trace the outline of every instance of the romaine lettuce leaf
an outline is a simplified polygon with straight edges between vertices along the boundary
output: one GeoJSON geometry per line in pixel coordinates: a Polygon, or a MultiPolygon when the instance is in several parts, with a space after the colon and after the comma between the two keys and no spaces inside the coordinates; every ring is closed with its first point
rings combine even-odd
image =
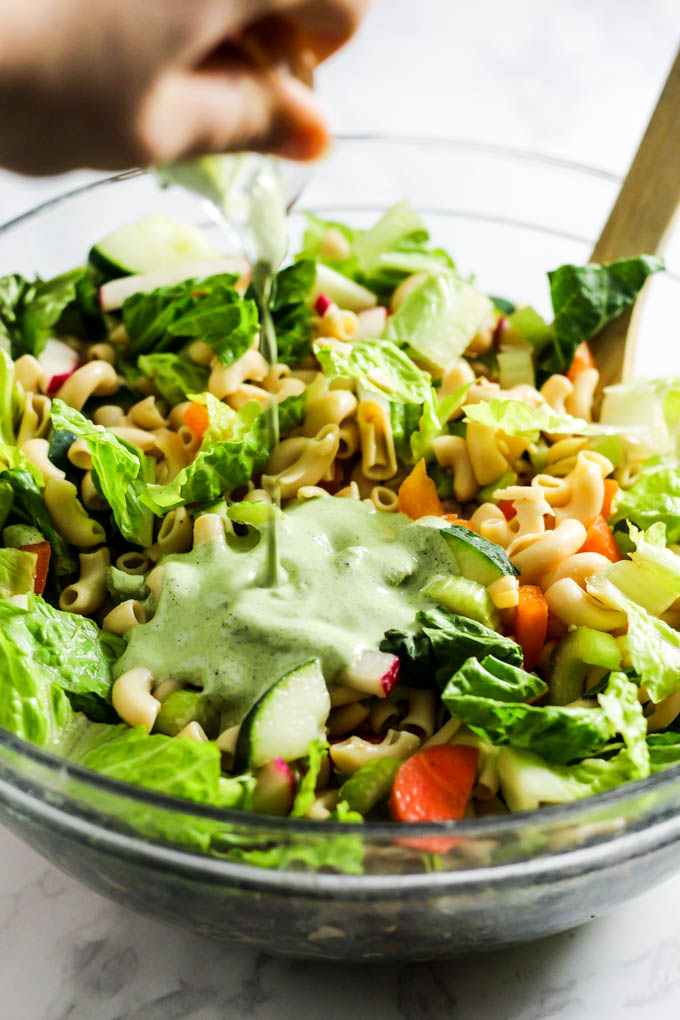
{"type": "Polygon", "coordinates": [[[412,453],[412,437],[420,431],[422,415],[425,407],[429,409],[429,420],[433,419],[435,415],[429,404],[421,405],[413,403],[402,403],[390,402],[389,406],[392,431],[396,455],[399,462],[408,465],[413,464],[412,453]]]}
{"type": "Polygon", "coordinates": [[[479,330],[487,324],[493,313],[491,301],[483,294],[464,281],[453,270],[441,270],[430,275],[410,293],[394,314],[389,317],[383,332],[383,338],[407,344],[410,353],[436,371],[442,371],[460,356],[479,330]]]}
{"type": "Polygon", "coordinates": [[[680,688],[680,633],[674,630],[663,621],[652,616],[632,600],[628,598],[602,573],[589,578],[587,585],[588,592],[596,596],[606,604],[618,609],[626,614],[628,619],[628,629],[626,641],[633,666],[653,701],[657,703],[680,688]]]}
{"type": "Polygon", "coordinates": [[[680,764],[680,733],[676,731],[666,731],[664,732],[650,734],[647,739],[651,771],[653,773],[675,765],[680,764]]]}
{"type": "Polygon", "coordinates": [[[58,324],[67,310],[78,302],[78,288],[88,273],[83,266],[46,281],[37,277],[32,282],[16,274],[0,278],[0,331],[11,343],[11,355],[15,359],[27,353],[37,356],[43,349],[48,338],[58,331],[58,324]]]}
{"type": "Polygon", "coordinates": [[[305,212],[306,226],[301,249],[296,258],[312,260],[316,262],[321,262],[345,276],[356,280],[358,272],[358,260],[354,251],[354,243],[362,232],[341,222],[321,219],[310,213],[305,212]],[[335,258],[327,256],[323,249],[323,243],[326,233],[331,229],[336,231],[346,240],[349,247],[349,255],[345,258],[335,258]]]}
{"type": "Polygon", "coordinates": [[[517,703],[533,700],[543,695],[547,689],[545,682],[535,674],[529,673],[517,665],[502,661],[489,654],[480,661],[475,657],[468,658],[456,672],[441,695],[443,699],[448,696],[447,692],[457,695],[472,695],[476,697],[493,699],[500,702],[517,703]]]}
{"type": "Polygon", "coordinates": [[[193,462],[166,485],[149,484],[143,495],[144,502],[158,514],[165,513],[168,509],[186,503],[211,501],[244,484],[257,472],[265,467],[269,454],[269,436],[266,419],[258,402],[252,401],[236,412],[208,393],[191,396],[193,400],[200,400],[209,408],[210,424],[204,435],[201,447],[193,462]]]}
{"type": "Polygon", "coordinates": [[[429,375],[421,370],[399,347],[387,340],[368,340],[346,345],[346,350],[329,344],[315,344],[315,353],[328,379],[343,378],[356,379],[365,389],[382,395],[392,402],[421,404],[431,400],[431,380],[429,375]]]}
{"type": "Polygon", "coordinates": [[[44,481],[41,473],[37,466],[30,461],[17,446],[7,444],[0,442],[0,471],[18,469],[25,471],[32,476],[38,488],[44,487],[44,481]]]}
{"type": "Polygon", "coordinates": [[[548,274],[554,316],[553,331],[553,342],[542,349],[539,359],[539,365],[541,380],[554,373],[564,372],[572,362],[575,350],[579,343],[592,337],[633,303],[650,275],[664,268],[663,260],[652,256],[642,255],[631,258],[620,259],[605,265],[592,264],[584,266],[564,265],[548,274]]]}
{"type": "Polygon", "coordinates": [[[436,390],[433,389],[431,400],[423,404],[422,411],[417,428],[410,435],[410,456],[406,463],[415,463],[423,457],[427,459],[431,457],[433,440],[446,432],[449,418],[461,405],[472,383],[466,383],[454,393],[438,400],[436,390]]]}
{"type": "Polygon", "coordinates": [[[527,342],[538,352],[553,339],[553,329],[533,307],[525,306],[513,310],[508,316],[508,321],[511,327],[522,335],[527,342]]]}
{"type": "Polygon", "coordinates": [[[0,346],[0,444],[12,445],[15,441],[15,426],[23,404],[23,399],[14,384],[14,368],[13,361],[4,349],[0,346]]]}
{"type": "Polygon", "coordinates": [[[625,596],[638,604],[654,616],[661,616],[680,596],[680,557],[667,548],[665,542],[665,526],[658,522],[642,533],[633,525],[629,526],[630,537],[634,547],[629,559],[625,559],[604,568],[602,574],[621,590],[625,596]]]}
{"type": "Polygon", "coordinates": [[[281,401],[278,406],[279,432],[282,437],[286,435],[293,429],[301,425],[304,420],[307,400],[307,391],[305,390],[299,394],[293,394],[281,401]]]}
{"type": "Polygon", "coordinates": [[[65,576],[75,571],[78,563],[68,544],[53,526],[41,495],[40,490],[33,474],[21,468],[14,468],[0,473],[0,481],[9,484],[12,489],[12,501],[11,514],[22,523],[35,526],[51,544],[52,563],[58,576],[65,576]]]}
{"type": "MultiPolygon", "coordinates": [[[[66,694],[52,681],[51,674],[40,664],[31,660],[24,650],[18,646],[5,626],[0,626],[0,724],[11,732],[40,746],[58,748],[73,718],[73,713],[66,694]]],[[[0,601],[0,611],[5,613],[8,603],[0,601]]]]}
{"type": "Polygon", "coordinates": [[[465,422],[474,422],[500,429],[508,435],[525,437],[534,443],[542,432],[564,435],[578,435],[595,436],[615,434],[626,430],[612,426],[605,426],[588,422],[570,415],[556,411],[546,403],[535,408],[521,400],[495,398],[494,400],[464,405],[465,422]]]}
{"type": "Polygon", "coordinates": [[[315,790],[323,760],[328,749],[328,741],[317,739],[310,743],[307,753],[307,769],[299,785],[290,815],[292,817],[304,817],[315,800],[315,790]]]}
{"type": "Polygon", "coordinates": [[[51,415],[54,428],[69,430],[87,442],[93,461],[93,474],[96,478],[96,482],[110,507],[115,521],[122,535],[131,542],[143,546],[149,546],[153,539],[153,519],[152,512],[143,501],[143,497],[154,476],[154,461],[140,450],[101,426],[96,425],[89,419],[60,400],[54,399],[51,415]]]}
{"type": "Polygon", "coordinates": [[[622,736],[638,778],[646,778],[650,772],[649,752],[646,739],[647,735],[647,725],[638,696],[638,686],[621,671],[610,672],[606,690],[598,695],[598,701],[610,721],[614,731],[622,736]]]}
{"type": "Polygon", "coordinates": [[[680,376],[657,379],[636,379],[620,383],[606,388],[604,395],[600,417],[601,424],[618,426],[624,432],[623,426],[632,426],[634,430],[645,431],[649,436],[648,444],[651,453],[660,454],[674,451],[680,455],[680,376]]]}
{"type": "Polygon", "coordinates": [[[653,457],[646,461],[631,487],[619,490],[613,506],[613,512],[609,522],[613,525],[626,520],[633,523],[640,528],[645,529],[658,522],[665,524],[667,540],[670,545],[680,542],[680,466],[674,458],[653,457]]]}
{"type": "Polygon", "coordinates": [[[171,405],[183,402],[191,392],[203,391],[207,386],[210,370],[196,364],[184,355],[166,352],[139,356],[137,364],[139,369],[151,382],[160,395],[171,405]]]}
{"type": "Polygon", "coordinates": [[[311,321],[312,313],[309,301],[316,274],[316,263],[308,259],[300,259],[281,271],[273,278],[270,303],[270,310],[276,336],[278,361],[294,366],[310,354],[312,333],[311,321]]]}
{"type": "Polygon", "coordinates": [[[39,596],[29,594],[27,610],[8,602],[0,602],[0,629],[27,658],[39,666],[43,673],[55,684],[66,691],[81,694],[91,693],[108,700],[113,677],[112,670],[113,663],[123,652],[125,645],[121,638],[99,629],[94,622],[82,616],[57,610],[39,596]]]}
{"type": "Polygon", "coordinates": [[[610,758],[588,758],[571,765],[550,764],[536,753],[514,747],[503,746],[498,754],[498,770],[503,797],[511,811],[535,810],[543,804],[564,803],[606,791],[638,777],[637,769],[626,749],[610,758]]]}
{"type": "Polygon", "coordinates": [[[12,596],[32,592],[34,587],[34,572],[36,557],[34,553],[15,548],[1,548],[0,553],[0,600],[12,596]]]}

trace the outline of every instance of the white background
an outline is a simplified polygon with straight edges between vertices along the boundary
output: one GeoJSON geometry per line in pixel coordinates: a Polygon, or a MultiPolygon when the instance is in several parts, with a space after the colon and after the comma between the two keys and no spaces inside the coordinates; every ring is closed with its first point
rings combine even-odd
{"type": "MultiPolygon", "coordinates": [[[[470,961],[408,966],[335,967],[277,961],[240,950],[230,950],[134,916],[63,877],[7,833],[0,833],[0,1019],[14,1020],[83,1020],[203,1018],[370,1018],[416,1020],[556,1017],[583,1020],[604,1016],[664,1020],[680,1016],[680,877],[579,931],[470,961]]],[[[474,139],[543,152],[623,173],[632,156],[680,40],[679,0],[459,0],[377,0],[357,41],[320,73],[318,83],[336,131],[357,133],[373,131],[474,139]]],[[[35,182],[0,171],[0,221],[90,176],[86,172],[35,182]]]]}

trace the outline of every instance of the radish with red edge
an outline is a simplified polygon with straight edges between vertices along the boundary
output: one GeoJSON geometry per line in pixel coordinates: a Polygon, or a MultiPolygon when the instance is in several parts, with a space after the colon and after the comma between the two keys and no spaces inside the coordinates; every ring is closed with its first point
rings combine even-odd
{"type": "Polygon", "coordinates": [[[79,366],[80,360],[78,353],[65,342],[54,338],[48,338],[44,348],[38,356],[37,359],[42,369],[42,388],[47,395],[53,395],[79,366]]]}
{"type": "Polygon", "coordinates": [[[397,656],[389,653],[371,650],[364,650],[355,664],[346,671],[343,681],[347,686],[367,694],[385,697],[390,694],[397,684],[400,664],[397,656]]]}
{"type": "Polygon", "coordinates": [[[494,350],[499,351],[503,335],[508,325],[508,321],[505,316],[501,315],[498,319],[495,326],[492,337],[492,345],[494,350]]]}
{"type": "Polygon", "coordinates": [[[141,274],[118,278],[103,284],[99,289],[99,302],[103,311],[112,311],[120,308],[126,299],[137,293],[149,293],[161,287],[172,286],[193,278],[201,279],[220,274],[237,275],[238,279],[235,285],[237,289],[244,291],[250,279],[250,264],[243,256],[235,255],[212,259],[191,260],[141,274]]]}
{"type": "Polygon", "coordinates": [[[381,336],[386,324],[388,312],[387,308],[383,306],[377,306],[374,308],[366,309],[358,313],[358,323],[357,328],[352,337],[352,340],[359,340],[376,338],[381,336]]]}
{"type": "Polygon", "coordinates": [[[296,782],[290,766],[281,758],[277,757],[262,768],[257,778],[257,782],[252,795],[252,809],[258,812],[275,815],[284,816],[289,814],[294,802],[296,790],[296,782]]]}
{"type": "Polygon", "coordinates": [[[333,304],[332,300],[324,293],[319,294],[314,303],[314,309],[318,316],[323,317],[333,304]]]}

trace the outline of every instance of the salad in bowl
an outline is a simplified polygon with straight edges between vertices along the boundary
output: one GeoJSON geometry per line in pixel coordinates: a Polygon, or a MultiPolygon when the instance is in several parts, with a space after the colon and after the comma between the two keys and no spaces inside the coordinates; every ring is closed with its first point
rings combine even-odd
{"type": "MultiPolygon", "coordinates": [[[[211,806],[309,820],[429,822],[529,810],[586,797],[647,776],[680,761],[680,379],[636,380],[598,392],[598,375],[586,342],[632,303],[660,261],[643,255],[603,265],[564,265],[549,274],[553,321],[506,297],[488,296],[458,272],[450,253],[431,246],[425,222],[402,200],[366,230],[309,215],[301,248],[263,292],[243,255],[225,255],[194,227],[159,213],[121,227],[92,246],[85,265],[50,280],[8,274],[0,288],[0,725],[29,742],[114,779],[211,806]],[[277,339],[276,359],[266,358],[262,338],[270,324],[277,339]]],[[[220,834],[208,825],[191,837],[211,850],[220,834]]]]}

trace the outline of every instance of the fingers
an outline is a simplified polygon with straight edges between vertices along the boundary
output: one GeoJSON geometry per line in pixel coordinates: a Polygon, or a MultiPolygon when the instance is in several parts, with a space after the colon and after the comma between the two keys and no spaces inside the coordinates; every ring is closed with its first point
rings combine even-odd
{"type": "Polygon", "coordinates": [[[255,71],[249,66],[229,64],[225,66],[212,66],[193,72],[169,72],[160,79],[144,102],[138,124],[141,162],[166,162],[207,153],[251,150],[270,153],[301,160],[312,160],[322,155],[328,145],[328,129],[322,109],[311,90],[284,71],[255,71]]]}

